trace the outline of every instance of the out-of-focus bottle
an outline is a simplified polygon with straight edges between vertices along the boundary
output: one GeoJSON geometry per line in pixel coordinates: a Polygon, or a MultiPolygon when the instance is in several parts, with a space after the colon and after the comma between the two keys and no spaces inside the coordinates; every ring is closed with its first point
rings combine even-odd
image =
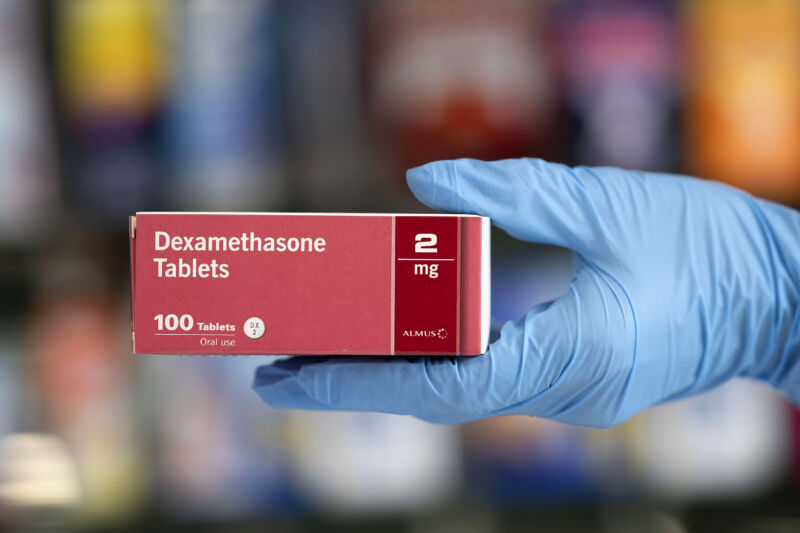
{"type": "Polygon", "coordinates": [[[554,14],[554,33],[557,37],[559,77],[564,89],[565,105],[574,122],[571,151],[567,156],[574,164],[611,165],[643,170],[677,170],[676,103],[678,94],[676,13],[671,3],[660,1],[599,2],[580,0],[567,2],[558,6],[554,14]]]}
{"type": "Polygon", "coordinates": [[[542,4],[518,0],[486,2],[471,0],[413,0],[404,2],[385,1],[371,4],[370,31],[371,54],[368,78],[373,116],[380,135],[385,159],[382,174],[390,175],[392,180],[380,183],[386,195],[395,196],[406,190],[404,177],[406,168],[437,159],[464,157],[491,159],[528,155],[547,155],[549,143],[557,138],[553,128],[554,96],[548,60],[540,29],[542,4]]]}
{"type": "Polygon", "coordinates": [[[686,152],[689,172],[698,176],[724,181],[758,195],[796,205],[800,203],[800,54],[800,4],[794,0],[767,0],[756,2],[744,0],[700,0],[683,2],[687,33],[687,59],[686,152]]]}
{"type": "Polygon", "coordinates": [[[157,207],[160,177],[157,153],[157,126],[165,77],[165,67],[160,26],[163,21],[163,4],[156,0],[63,0],[54,3],[55,52],[60,99],[65,120],[63,159],[67,197],[76,207],[98,218],[122,222],[132,212],[157,207]]]}
{"type": "Polygon", "coordinates": [[[188,0],[176,4],[167,39],[172,71],[166,114],[165,137],[170,176],[168,198],[169,206],[191,210],[247,210],[280,209],[286,201],[286,185],[282,157],[278,72],[276,3],[271,0],[238,0],[234,2],[220,2],[216,0],[188,0]]]}
{"type": "Polygon", "coordinates": [[[45,77],[42,71],[42,51],[39,45],[40,34],[37,18],[37,3],[24,0],[5,0],[0,3],[0,244],[20,244],[40,235],[56,205],[57,191],[53,158],[54,152],[52,133],[48,128],[51,120],[45,77]]]}

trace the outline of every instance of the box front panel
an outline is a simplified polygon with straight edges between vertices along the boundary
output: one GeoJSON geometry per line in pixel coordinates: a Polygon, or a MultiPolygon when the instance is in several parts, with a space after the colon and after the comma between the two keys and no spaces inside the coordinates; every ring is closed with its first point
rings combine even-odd
{"type": "Polygon", "coordinates": [[[135,340],[137,353],[240,354],[310,354],[321,353],[366,354],[391,353],[391,217],[359,216],[160,214],[138,214],[136,228],[135,340]]]}

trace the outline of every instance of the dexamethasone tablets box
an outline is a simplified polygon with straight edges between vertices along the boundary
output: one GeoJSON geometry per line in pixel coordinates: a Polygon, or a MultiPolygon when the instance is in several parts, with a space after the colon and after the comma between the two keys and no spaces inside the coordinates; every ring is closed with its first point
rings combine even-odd
{"type": "Polygon", "coordinates": [[[489,221],[486,217],[460,215],[216,213],[167,213],[143,212],[130,218],[130,240],[132,277],[133,351],[138,354],[478,355],[486,350],[489,330],[489,221]]]}

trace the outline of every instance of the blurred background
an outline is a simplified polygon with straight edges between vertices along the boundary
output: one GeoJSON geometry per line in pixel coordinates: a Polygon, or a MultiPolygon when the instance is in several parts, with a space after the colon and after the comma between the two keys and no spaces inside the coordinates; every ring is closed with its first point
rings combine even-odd
{"type": "MultiPolygon", "coordinates": [[[[723,181],[795,207],[800,203],[800,6],[796,0],[600,1],[446,0],[0,0],[0,530],[47,531],[235,530],[453,532],[538,531],[800,531],[800,415],[774,392],[754,382],[735,382],[696,398],[651,410],[610,431],[585,430],[530,417],[502,417],[454,427],[433,426],[407,417],[371,414],[294,412],[269,408],[251,391],[252,371],[269,357],[131,357],[127,216],[139,210],[423,211],[404,186],[405,168],[440,158],[537,156],[574,164],[607,165],[686,173],[723,181]]],[[[572,275],[569,251],[515,242],[498,231],[493,236],[493,316],[499,321],[519,318],[528,307],[564,293],[572,275]]]]}

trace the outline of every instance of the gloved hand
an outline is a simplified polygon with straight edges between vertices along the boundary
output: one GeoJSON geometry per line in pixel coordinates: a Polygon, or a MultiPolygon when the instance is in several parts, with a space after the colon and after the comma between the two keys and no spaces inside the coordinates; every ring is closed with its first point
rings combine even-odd
{"type": "Polygon", "coordinates": [[[619,423],[648,406],[705,391],[736,376],[764,379],[800,404],[800,213],[722,185],[678,176],[627,171],[611,168],[571,168],[534,159],[491,161],[462,160],[437,162],[407,171],[409,186],[420,201],[440,211],[485,215],[515,238],[574,249],[577,277],[565,297],[531,309],[521,321],[504,324],[500,337],[483,356],[456,358],[318,358],[296,357],[257,369],[254,389],[272,406],[325,410],[363,410],[412,415],[433,422],[456,423],[499,414],[529,414],[585,426],[606,427],[619,423]]]}

